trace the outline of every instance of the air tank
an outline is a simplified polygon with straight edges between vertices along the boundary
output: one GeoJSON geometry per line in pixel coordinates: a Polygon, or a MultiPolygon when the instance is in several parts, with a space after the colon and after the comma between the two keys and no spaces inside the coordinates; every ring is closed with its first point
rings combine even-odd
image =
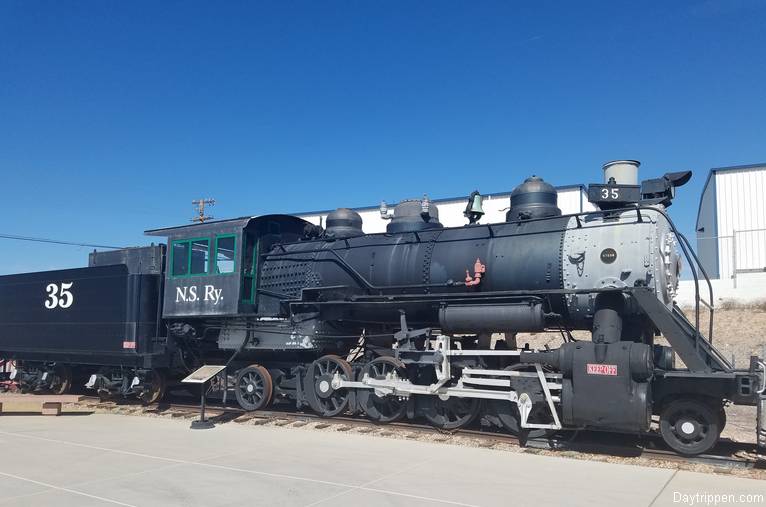
{"type": "Polygon", "coordinates": [[[555,188],[541,178],[534,175],[527,179],[513,190],[511,196],[511,205],[509,210],[506,215],[506,222],[512,222],[554,216],[561,216],[561,211],[557,205],[557,192],[555,188]]]}

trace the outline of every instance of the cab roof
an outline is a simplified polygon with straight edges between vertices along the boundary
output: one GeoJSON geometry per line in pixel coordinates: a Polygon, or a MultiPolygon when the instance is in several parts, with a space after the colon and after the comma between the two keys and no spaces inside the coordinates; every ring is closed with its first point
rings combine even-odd
{"type": "Polygon", "coordinates": [[[268,215],[243,217],[230,219],[206,221],[201,223],[146,230],[144,234],[150,236],[155,236],[170,237],[192,235],[220,231],[229,231],[237,229],[241,230],[246,228],[250,225],[269,220],[292,221],[297,222],[310,223],[300,218],[291,215],[277,214],[272,214],[268,215]]]}

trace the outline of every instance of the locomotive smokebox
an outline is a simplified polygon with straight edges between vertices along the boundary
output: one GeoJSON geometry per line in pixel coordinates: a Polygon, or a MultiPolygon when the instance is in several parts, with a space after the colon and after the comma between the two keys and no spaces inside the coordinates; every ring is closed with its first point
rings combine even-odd
{"type": "Polygon", "coordinates": [[[602,168],[604,172],[604,183],[609,183],[611,178],[614,178],[614,183],[621,185],[638,185],[638,169],[640,165],[640,162],[635,160],[616,160],[605,163],[602,168]]]}
{"type": "Polygon", "coordinates": [[[356,212],[347,208],[339,208],[328,214],[326,221],[326,231],[329,236],[336,238],[344,238],[363,235],[362,224],[362,217],[356,212]]]}
{"type": "Polygon", "coordinates": [[[533,175],[512,191],[510,208],[506,215],[506,222],[512,222],[554,216],[561,216],[561,211],[557,205],[557,192],[555,188],[541,178],[533,175]]]}

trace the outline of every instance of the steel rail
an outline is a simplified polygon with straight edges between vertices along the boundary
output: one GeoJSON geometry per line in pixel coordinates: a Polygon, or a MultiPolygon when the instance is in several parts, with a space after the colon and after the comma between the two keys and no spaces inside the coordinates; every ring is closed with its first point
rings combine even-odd
{"type": "MultiPolygon", "coordinates": [[[[398,430],[403,438],[413,438],[413,434],[425,436],[442,435],[444,443],[452,437],[463,437],[475,439],[478,447],[490,448],[503,444],[538,450],[564,451],[629,458],[647,458],[691,464],[703,464],[726,468],[759,468],[759,460],[734,456],[739,452],[757,454],[757,445],[722,439],[710,453],[692,457],[680,455],[662,447],[661,436],[652,434],[637,436],[618,433],[564,430],[559,438],[528,439],[524,442],[518,436],[503,432],[476,428],[476,422],[470,427],[453,430],[443,430],[424,423],[407,421],[388,423],[378,423],[357,415],[349,414],[327,418],[312,412],[301,412],[293,408],[263,410],[248,412],[238,407],[222,406],[214,402],[208,406],[210,420],[217,423],[257,421],[261,424],[277,423],[278,426],[304,425],[318,422],[317,429],[325,429],[334,425],[341,427],[341,431],[364,428],[363,434],[376,432],[379,436],[395,436],[398,430]]],[[[109,401],[105,402],[94,396],[86,396],[80,404],[85,407],[117,409],[121,407],[140,408],[142,413],[155,415],[168,414],[172,417],[194,418],[199,416],[199,404],[174,401],[147,406],[133,400],[109,401]]]]}

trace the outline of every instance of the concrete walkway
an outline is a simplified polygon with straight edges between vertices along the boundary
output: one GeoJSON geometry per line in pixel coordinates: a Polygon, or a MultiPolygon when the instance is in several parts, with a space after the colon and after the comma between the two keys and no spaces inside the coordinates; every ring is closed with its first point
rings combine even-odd
{"type": "MultiPolygon", "coordinates": [[[[752,504],[766,504],[766,482],[724,476],[548,457],[341,433],[227,424],[211,430],[188,430],[189,421],[97,414],[51,418],[39,416],[0,416],[0,505],[113,506],[222,506],[226,505],[347,506],[530,505],[607,506],[691,505],[692,498],[679,495],[733,494],[742,505],[748,494],[763,495],[752,504]]],[[[694,505],[706,505],[704,498],[698,497],[694,505]]]]}

